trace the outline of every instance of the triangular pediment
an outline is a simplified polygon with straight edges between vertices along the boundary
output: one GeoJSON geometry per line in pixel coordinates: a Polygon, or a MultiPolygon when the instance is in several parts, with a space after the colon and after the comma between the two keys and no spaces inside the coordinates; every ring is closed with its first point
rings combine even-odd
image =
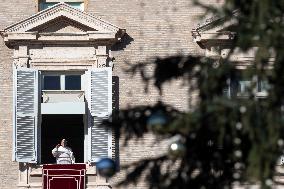
{"type": "Polygon", "coordinates": [[[111,33],[116,33],[120,31],[120,28],[110,23],[103,20],[92,15],[74,8],[65,3],[59,3],[34,15],[28,18],[10,26],[4,29],[4,32],[15,33],[21,33],[34,31],[41,32],[57,32],[59,33],[95,31],[111,33]]]}
{"type": "Polygon", "coordinates": [[[198,22],[197,26],[192,29],[192,31],[205,32],[209,33],[226,32],[233,32],[231,27],[230,29],[230,27],[235,21],[234,19],[237,14],[238,16],[238,10],[237,10],[233,12],[231,17],[230,18],[217,16],[214,16],[207,18],[199,23],[198,22]]]}
{"type": "Polygon", "coordinates": [[[210,48],[214,44],[219,44],[224,43],[229,44],[232,42],[236,35],[236,33],[233,27],[235,26],[236,18],[235,16],[239,14],[237,9],[236,11],[234,11],[231,17],[224,17],[214,16],[206,19],[198,24],[197,25],[197,26],[192,29],[192,34],[194,41],[198,43],[202,48],[210,48]]]}
{"type": "Polygon", "coordinates": [[[95,31],[99,31],[95,29],[82,24],[63,16],[61,16],[44,24],[31,29],[29,32],[48,33],[71,33],[82,32],[95,31]]]}

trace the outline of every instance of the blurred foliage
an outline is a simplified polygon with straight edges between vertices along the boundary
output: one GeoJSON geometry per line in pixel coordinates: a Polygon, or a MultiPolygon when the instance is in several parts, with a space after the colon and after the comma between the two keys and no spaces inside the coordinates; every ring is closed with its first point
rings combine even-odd
{"type": "Polygon", "coordinates": [[[231,53],[225,58],[215,59],[193,56],[173,56],[151,62],[140,63],[130,67],[128,71],[134,74],[139,73],[144,78],[146,89],[152,82],[162,93],[164,84],[173,80],[180,79],[189,85],[190,81],[196,81],[189,91],[199,90],[199,101],[193,109],[187,112],[182,112],[160,101],[151,106],[140,106],[119,111],[114,113],[109,123],[118,133],[126,135],[126,143],[130,138],[141,137],[146,133],[151,132],[165,139],[170,139],[179,135],[177,140],[186,146],[185,152],[178,156],[173,157],[168,154],[155,158],[143,160],[130,165],[125,168],[131,170],[126,178],[119,184],[123,185],[137,182],[141,175],[145,173],[151,189],[173,189],[178,188],[209,189],[232,188],[234,184],[259,184],[264,188],[270,188],[276,183],[280,184],[275,178],[280,174],[274,171],[282,151],[284,143],[283,139],[284,65],[284,50],[283,46],[284,38],[284,0],[226,0],[221,7],[215,8],[193,1],[198,5],[206,9],[206,13],[212,13],[223,20],[230,19],[234,20],[228,28],[237,34],[232,43],[232,53],[236,47],[245,52],[254,47],[258,47],[255,58],[250,67],[243,73],[243,77],[249,78],[250,84],[245,95],[240,95],[227,87],[232,86],[240,74],[233,63],[229,61],[231,53]],[[269,86],[266,90],[266,97],[258,99],[256,90],[259,80],[265,80],[269,86]],[[154,74],[150,76],[146,74],[147,66],[154,66],[154,74]],[[273,66],[269,68],[268,61],[273,56],[273,66]],[[153,119],[153,114],[159,117],[153,119]],[[167,169],[162,169],[163,165],[167,169]]]}

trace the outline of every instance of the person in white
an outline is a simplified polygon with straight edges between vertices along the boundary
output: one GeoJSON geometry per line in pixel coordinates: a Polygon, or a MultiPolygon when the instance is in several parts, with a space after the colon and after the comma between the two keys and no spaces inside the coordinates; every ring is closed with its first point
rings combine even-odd
{"type": "Polygon", "coordinates": [[[67,147],[67,141],[66,139],[62,139],[61,142],[61,144],[56,145],[56,146],[52,151],[53,156],[57,158],[56,159],[57,164],[71,164],[75,163],[75,159],[71,148],[67,147]]]}

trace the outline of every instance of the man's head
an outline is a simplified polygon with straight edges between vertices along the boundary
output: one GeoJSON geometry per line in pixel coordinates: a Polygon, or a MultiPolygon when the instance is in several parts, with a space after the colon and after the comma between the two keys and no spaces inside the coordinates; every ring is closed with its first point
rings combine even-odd
{"type": "Polygon", "coordinates": [[[62,139],[61,142],[61,146],[65,147],[66,145],[67,147],[67,140],[66,139],[62,139]]]}

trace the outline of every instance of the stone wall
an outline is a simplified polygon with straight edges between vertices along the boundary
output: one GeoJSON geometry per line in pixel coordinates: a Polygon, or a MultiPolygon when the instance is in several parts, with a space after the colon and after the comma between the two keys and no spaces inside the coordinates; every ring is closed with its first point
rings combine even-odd
{"type": "MultiPolygon", "coordinates": [[[[143,84],[140,77],[137,75],[132,78],[123,71],[128,68],[126,62],[133,64],[139,62],[150,61],[158,57],[165,57],[170,55],[183,54],[201,54],[204,52],[192,41],[191,30],[196,24],[199,16],[203,14],[203,10],[193,6],[190,0],[89,0],[88,6],[86,11],[100,17],[105,20],[118,26],[126,29],[128,36],[120,43],[113,47],[114,65],[114,75],[119,76],[120,95],[120,108],[124,108],[140,104],[150,104],[155,102],[159,97],[158,91],[152,87],[145,93],[143,84]]],[[[12,56],[13,52],[6,47],[2,39],[0,39],[0,147],[0,189],[16,188],[18,181],[18,174],[19,164],[11,161],[12,157],[12,56]]],[[[0,0],[0,30],[29,16],[37,12],[37,0],[0,0]]],[[[166,150],[167,146],[151,145],[155,140],[152,135],[146,135],[144,140],[139,142],[131,141],[127,147],[121,145],[120,150],[120,160],[122,165],[146,157],[153,156],[162,149],[166,150]]],[[[165,102],[172,104],[183,110],[187,109],[189,104],[190,99],[187,94],[187,88],[181,86],[181,82],[173,83],[167,85],[162,97],[165,102]]],[[[147,184],[140,182],[137,186],[129,188],[146,188],[147,184]]],[[[122,174],[118,174],[111,182],[122,179],[122,174]]],[[[207,0],[208,3],[216,5],[218,0],[207,0]]]]}

